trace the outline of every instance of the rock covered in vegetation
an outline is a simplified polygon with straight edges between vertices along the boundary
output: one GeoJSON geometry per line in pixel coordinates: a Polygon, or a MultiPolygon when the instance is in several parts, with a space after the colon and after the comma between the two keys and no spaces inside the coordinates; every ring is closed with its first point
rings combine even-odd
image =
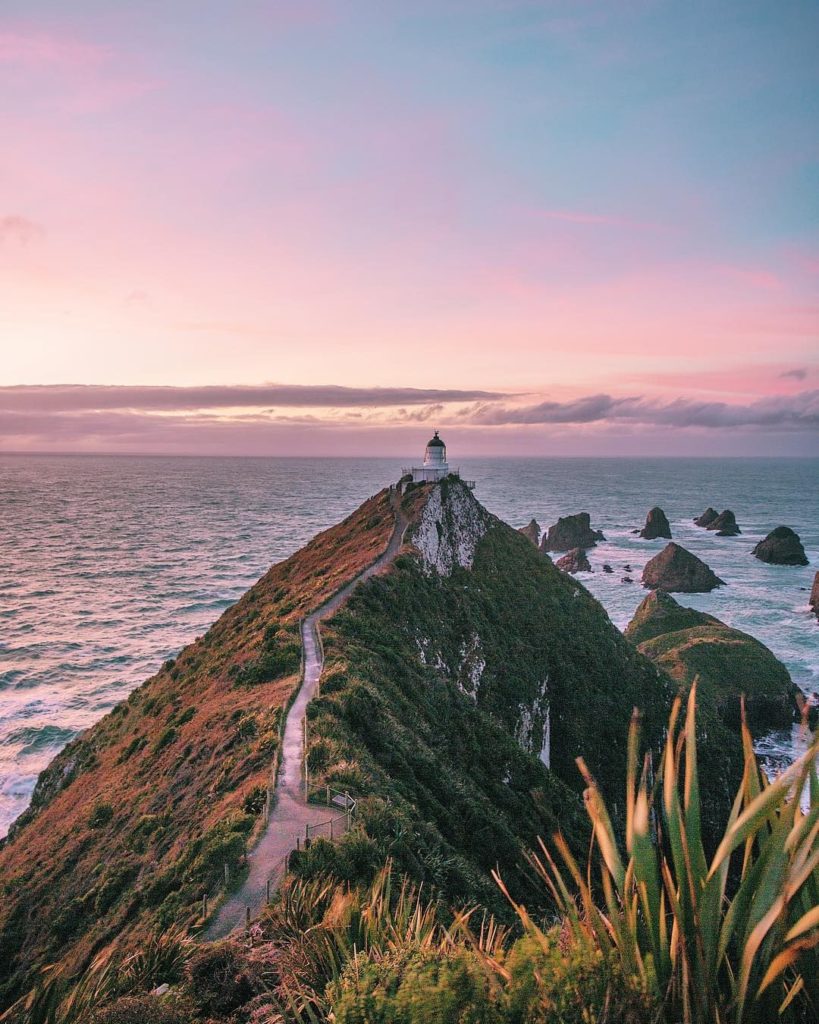
{"type": "Polygon", "coordinates": [[[779,526],[773,530],[761,541],[757,543],[752,552],[758,559],[769,564],[793,566],[805,566],[809,564],[804,548],[797,533],[787,526],[779,526]]]}
{"type": "Polygon", "coordinates": [[[700,527],[707,528],[718,517],[718,513],[714,508],[709,506],[702,514],[693,520],[695,524],[700,527]]]}
{"type": "Polygon", "coordinates": [[[646,564],[641,578],[645,587],[672,592],[685,592],[689,593],[708,592],[725,583],[710,568],[706,563],[676,543],[672,542],[646,564]]]}
{"type": "Polygon", "coordinates": [[[819,570],[815,575],[809,598],[808,604],[818,619],[819,619],[819,570]]]}
{"type": "Polygon", "coordinates": [[[728,509],[726,509],[710,521],[706,526],[707,530],[716,532],[718,536],[734,536],[739,535],[741,531],[737,524],[734,512],[728,509]]]}
{"type": "Polygon", "coordinates": [[[598,540],[605,540],[603,533],[591,529],[589,513],[583,512],[578,514],[559,518],[558,522],[549,527],[548,531],[541,541],[541,550],[545,552],[556,551],[568,551],[575,548],[587,548],[595,546],[598,540]]]}
{"type": "Polygon", "coordinates": [[[574,548],[555,562],[556,567],[561,570],[573,574],[580,572],[593,572],[585,551],[581,548],[574,548]]]}
{"type": "Polygon", "coordinates": [[[535,519],[533,517],[527,526],[520,528],[519,532],[529,539],[536,547],[539,545],[541,533],[541,528],[535,519]]]}
{"type": "Polygon", "coordinates": [[[672,535],[670,525],[666,516],[662,508],[655,506],[648,512],[645,524],[639,533],[642,538],[652,540],[652,539],[661,538],[671,539],[672,535]]]}
{"type": "Polygon", "coordinates": [[[789,726],[799,709],[801,694],[785,667],[767,647],[750,635],[728,626],[716,617],[681,605],[668,593],[656,590],[643,600],[625,631],[626,636],[639,650],[667,672],[683,690],[687,691],[695,678],[699,678],[699,697],[712,700],[722,719],[733,728],[738,728],[740,720],[740,698],[744,694],[749,724],[753,727],[768,729],[789,726]]]}
{"type": "MultiPolygon", "coordinates": [[[[351,597],[322,627],[326,658],[321,697],[310,707],[310,778],[360,795],[356,828],[335,845],[319,842],[292,859],[292,870],[306,879],[323,872],[352,881],[365,877],[389,858],[402,870],[461,904],[479,899],[495,910],[502,902],[489,872],[499,865],[512,890],[528,898],[519,850],[560,827],[578,852],[587,841],[576,758],[583,752],[605,791],[615,793],[624,786],[625,743],[632,706],[644,708],[647,741],[657,746],[672,692],[670,683],[621,636],[597,601],[513,529],[490,515],[458,480],[407,488],[401,499],[407,542],[392,564],[354,589],[351,597]]],[[[0,912],[0,987],[0,1001],[17,997],[43,964],[58,960],[71,972],[114,936],[136,945],[157,928],[198,920],[203,892],[214,898],[223,891],[225,863],[235,879],[263,826],[264,794],[279,743],[282,714],[298,681],[298,622],[383,553],[394,527],[392,493],[386,488],[345,520],[272,569],[206,633],[56,758],[46,773],[39,802],[0,851],[0,873],[7,885],[0,912]]]]}

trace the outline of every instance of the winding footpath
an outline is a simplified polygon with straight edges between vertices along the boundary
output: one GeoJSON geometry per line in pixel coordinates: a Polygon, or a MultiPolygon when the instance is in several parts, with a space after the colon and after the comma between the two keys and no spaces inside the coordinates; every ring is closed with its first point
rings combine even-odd
{"type": "Polygon", "coordinates": [[[302,770],[304,751],[304,727],[307,705],[317,694],[324,663],[318,635],[319,623],[336,612],[356,586],[393,561],[401,548],[407,522],[400,509],[400,494],[393,488],[391,501],[395,522],[390,539],[383,553],[357,576],[306,617],[302,623],[302,640],[304,655],[303,682],[287,716],[281,749],[281,760],[276,783],[274,805],[263,835],[248,856],[249,872],[241,888],[227,898],[201,936],[207,940],[219,939],[245,924],[248,907],[254,918],[266,902],[268,883],[273,889],[283,877],[289,855],[296,847],[297,837],[304,837],[306,827],[317,825],[328,820],[328,807],[308,804],[304,798],[302,770]]]}

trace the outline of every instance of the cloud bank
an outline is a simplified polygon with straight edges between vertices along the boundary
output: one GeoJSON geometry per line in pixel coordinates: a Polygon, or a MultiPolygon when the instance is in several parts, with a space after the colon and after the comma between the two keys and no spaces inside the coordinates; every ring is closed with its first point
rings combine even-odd
{"type": "Polygon", "coordinates": [[[665,454],[699,454],[706,443],[709,453],[757,454],[760,450],[811,454],[819,433],[819,389],[737,403],[681,397],[666,401],[644,395],[618,396],[602,393],[558,401],[544,397],[534,403],[531,395],[464,389],[371,388],[269,384],[201,387],[31,386],[0,386],[0,451],[149,452],[159,454],[346,454],[406,452],[423,443],[432,425],[457,436],[457,449],[475,454],[502,450],[513,454],[592,453],[626,438],[631,451],[653,446],[665,454]]]}
{"type": "Polygon", "coordinates": [[[331,408],[412,406],[434,403],[501,399],[507,397],[504,393],[480,390],[350,387],[330,385],[292,385],[267,384],[258,386],[240,385],[187,387],[177,386],[25,385],[0,387],[0,411],[73,412],[103,410],[134,410],[176,412],[209,409],[254,408],[283,406],[331,408]]]}

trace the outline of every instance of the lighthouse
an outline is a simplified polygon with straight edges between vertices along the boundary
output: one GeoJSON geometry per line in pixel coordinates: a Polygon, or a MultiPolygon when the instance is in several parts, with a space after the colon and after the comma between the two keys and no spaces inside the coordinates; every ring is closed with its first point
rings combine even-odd
{"type": "MultiPolygon", "coordinates": [[[[411,475],[413,483],[435,483],[449,476],[459,477],[458,470],[451,470],[447,460],[447,453],[446,446],[436,429],[433,437],[427,444],[422,465],[404,469],[404,475],[411,475]]],[[[474,483],[464,481],[469,487],[474,487],[474,483]]]]}

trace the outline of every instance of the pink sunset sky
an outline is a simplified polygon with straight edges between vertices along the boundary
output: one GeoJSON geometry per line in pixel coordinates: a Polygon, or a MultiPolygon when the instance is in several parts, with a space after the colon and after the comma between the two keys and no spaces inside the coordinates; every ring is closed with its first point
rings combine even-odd
{"type": "Polygon", "coordinates": [[[438,426],[459,454],[812,454],[819,450],[819,10],[811,1],[694,4],[464,0],[402,2],[151,0],[137,4],[6,0],[0,15],[0,450],[252,454],[394,454],[415,451],[438,426]]]}

